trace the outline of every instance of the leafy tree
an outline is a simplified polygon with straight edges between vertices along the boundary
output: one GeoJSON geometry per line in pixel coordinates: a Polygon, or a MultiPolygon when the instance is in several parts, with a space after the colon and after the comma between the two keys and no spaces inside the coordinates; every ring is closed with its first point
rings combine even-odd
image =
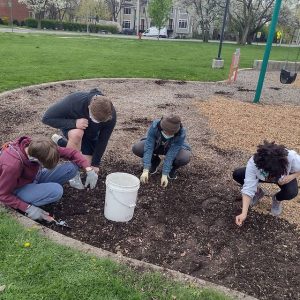
{"type": "Polygon", "coordinates": [[[148,9],[150,18],[151,18],[153,23],[158,29],[158,39],[160,30],[164,27],[168,20],[172,4],[172,0],[150,0],[148,9]]]}

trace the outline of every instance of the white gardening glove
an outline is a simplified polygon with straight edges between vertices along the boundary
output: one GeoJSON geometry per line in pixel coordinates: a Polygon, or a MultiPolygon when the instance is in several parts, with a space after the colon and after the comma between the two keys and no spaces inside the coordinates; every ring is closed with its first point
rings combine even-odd
{"type": "Polygon", "coordinates": [[[70,186],[79,190],[83,190],[84,188],[84,186],[81,180],[80,172],[77,172],[76,176],[73,178],[69,180],[69,182],[70,186]]]}
{"type": "Polygon", "coordinates": [[[25,212],[27,216],[33,220],[37,220],[40,221],[45,220],[49,222],[51,218],[49,215],[49,213],[45,211],[38,207],[31,205],[30,205],[25,212]]]}
{"type": "Polygon", "coordinates": [[[148,169],[144,169],[142,175],[141,174],[140,179],[141,183],[146,184],[144,183],[148,183],[149,175],[149,171],[148,169]]]}
{"type": "Polygon", "coordinates": [[[92,169],[92,170],[87,171],[87,175],[85,183],[85,184],[86,189],[89,185],[91,189],[94,189],[96,186],[98,180],[98,176],[96,172],[92,169]]]}
{"type": "Polygon", "coordinates": [[[161,180],[161,186],[163,187],[167,187],[168,183],[168,179],[167,175],[162,175],[161,180]]]}

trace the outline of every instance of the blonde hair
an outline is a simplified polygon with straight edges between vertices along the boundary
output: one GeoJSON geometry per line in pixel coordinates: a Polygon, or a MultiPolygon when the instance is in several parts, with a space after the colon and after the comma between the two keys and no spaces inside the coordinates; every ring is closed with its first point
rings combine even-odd
{"type": "Polygon", "coordinates": [[[36,158],[41,162],[44,167],[48,169],[52,169],[56,166],[58,162],[60,157],[57,146],[52,140],[45,138],[41,138],[37,139],[37,138],[31,141],[28,147],[28,154],[33,157],[36,158]]]}
{"type": "Polygon", "coordinates": [[[105,97],[97,95],[93,97],[89,107],[90,111],[92,115],[97,121],[102,122],[108,121],[108,120],[112,118],[113,106],[111,100],[106,97],[105,97]]]}

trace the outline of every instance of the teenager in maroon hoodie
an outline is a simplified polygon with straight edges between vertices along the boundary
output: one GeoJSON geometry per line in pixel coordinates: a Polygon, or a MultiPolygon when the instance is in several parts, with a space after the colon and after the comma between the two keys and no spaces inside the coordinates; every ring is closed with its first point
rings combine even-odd
{"type": "Polygon", "coordinates": [[[0,157],[0,201],[13,208],[18,209],[24,212],[33,220],[47,220],[48,213],[38,207],[60,200],[63,194],[63,190],[62,185],[75,176],[79,168],[85,168],[87,175],[85,186],[95,187],[97,182],[98,176],[83,155],[79,151],[69,148],[63,148],[59,147],[49,139],[31,139],[30,137],[24,136],[12,142],[7,143],[1,148],[0,157]],[[64,163],[58,164],[60,158],[70,161],[64,163]]]}

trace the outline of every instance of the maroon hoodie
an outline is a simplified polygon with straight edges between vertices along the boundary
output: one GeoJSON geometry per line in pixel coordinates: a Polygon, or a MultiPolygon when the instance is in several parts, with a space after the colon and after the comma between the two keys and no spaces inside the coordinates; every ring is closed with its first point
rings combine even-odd
{"type": "MultiPolygon", "coordinates": [[[[29,160],[25,150],[31,141],[31,137],[24,136],[8,144],[8,146],[3,149],[0,155],[0,201],[9,206],[22,211],[25,212],[29,204],[23,201],[14,195],[14,191],[18,188],[23,187],[24,185],[32,183],[35,179],[40,167],[40,165],[29,160]]],[[[57,147],[61,158],[71,161],[80,167],[86,168],[90,165],[83,155],[79,151],[69,148],[57,147]]]]}

